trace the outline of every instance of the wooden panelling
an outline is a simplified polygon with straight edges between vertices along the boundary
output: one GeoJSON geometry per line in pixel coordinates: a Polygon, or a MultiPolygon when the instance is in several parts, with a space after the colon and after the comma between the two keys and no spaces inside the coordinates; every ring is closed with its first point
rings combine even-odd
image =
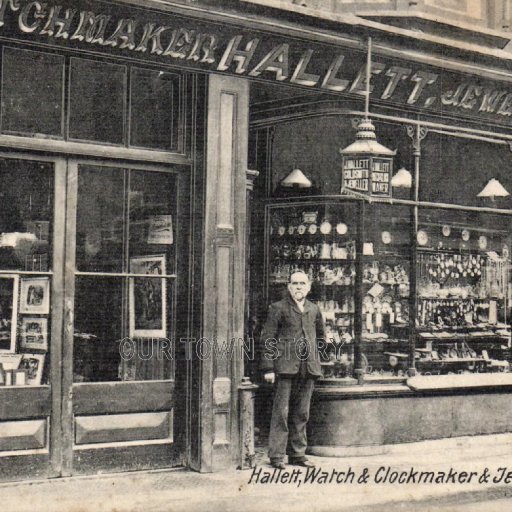
{"type": "Polygon", "coordinates": [[[50,416],[51,412],[51,391],[49,386],[33,387],[28,386],[26,387],[0,387],[0,418],[3,420],[12,420],[17,419],[50,416]]]}
{"type": "Polygon", "coordinates": [[[0,473],[2,482],[7,481],[16,481],[30,479],[40,479],[58,476],[51,467],[49,460],[49,456],[47,453],[39,454],[19,452],[19,455],[7,456],[0,457],[0,473]]]}
{"type": "Polygon", "coordinates": [[[94,383],[83,383],[73,385],[73,411],[75,415],[86,414],[155,411],[164,411],[172,409],[174,401],[174,381],[145,381],[143,382],[116,382],[94,383]]]}
{"type": "Polygon", "coordinates": [[[125,447],[120,446],[112,447],[99,445],[93,449],[78,448],[74,450],[73,467],[74,474],[93,474],[99,471],[103,473],[114,472],[120,472],[138,470],[144,470],[175,467],[183,464],[174,445],[175,444],[140,444],[140,445],[125,447]]]}
{"type": "Polygon", "coordinates": [[[36,419],[38,420],[16,421],[0,421],[0,451],[30,450],[46,448],[47,442],[47,419],[36,419]]]}
{"type": "Polygon", "coordinates": [[[156,412],[154,413],[114,414],[99,416],[84,416],[75,418],[75,440],[76,444],[112,443],[120,442],[145,440],[168,439],[172,443],[172,412],[156,412]]]}

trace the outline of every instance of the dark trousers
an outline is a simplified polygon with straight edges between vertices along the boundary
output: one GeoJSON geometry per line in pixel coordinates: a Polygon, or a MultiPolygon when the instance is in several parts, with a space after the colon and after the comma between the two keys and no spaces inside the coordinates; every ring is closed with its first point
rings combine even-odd
{"type": "Polygon", "coordinates": [[[310,376],[299,374],[287,377],[277,376],[275,387],[269,439],[269,457],[272,462],[283,461],[286,453],[290,459],[299,460],[304,460],[307,443],[306,427],[309,416],[311,398],[314,387],[315,379],[310,376]]]}

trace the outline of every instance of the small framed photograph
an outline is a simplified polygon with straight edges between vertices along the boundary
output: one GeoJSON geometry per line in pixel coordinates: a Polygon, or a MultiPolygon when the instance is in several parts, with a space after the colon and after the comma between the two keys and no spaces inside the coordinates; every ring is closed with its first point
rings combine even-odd
{"type": "Polygon", "coordinates": [[[139,276],[130,278],[129,311],[129,329],[130,337],[165,337],[167,328],[166,323],[166,279],[155,276],[164,276],[166,272],[165,255],[156,255],[154,256],[146,256],[134,257],[130,259],[130,272],[139,276]],[[152,277],[143,277],[144,274],[152,277]]]}
{"type": "Polygon", "coordinates": [[[18,294],[18,276],[6,275],[0,275],[0,352],[13,353],[16,351],[16,337],[18,294]]]}
{"type": "Polygon", "coordinates": [[[22,317],[21,322],[20,345],[22,349],[48,351],[48,318],[32,317],[22,317]]]}
{"type": "Polygon", "coordinates": [[[45,356],[44,354],[23,354],[22,359],[20,363],[19,370],[26,370],[26,385],[36,386],[41,385],[45,356]]]}
{"type": "Polygon", "coordinates": [[[49,278],[45,277],[41,278],[37,278],[21,279],[20,294],[20,313],[25,314],[48,314],[50,305],[50,283],[49,278]]]}

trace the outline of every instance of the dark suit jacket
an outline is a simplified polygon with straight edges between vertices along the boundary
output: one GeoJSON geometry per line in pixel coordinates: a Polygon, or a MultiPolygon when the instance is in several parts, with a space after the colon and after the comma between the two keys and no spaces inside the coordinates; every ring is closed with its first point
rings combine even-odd
{"type": "Polygon", "coordinates": [[[291,296],[287,294],[287,297],[270,305],[266,321],[261,334],[261,341],[263,349],[261,369],[268,372],[273,371],[278,374],[294,375],[299,372],[301,361],[306,361],[308,373],[317,377],[322,376],[318,346],[318,340],[325,340],[325,327],[319,307],[306,299],[302,313],[291,296]]]}

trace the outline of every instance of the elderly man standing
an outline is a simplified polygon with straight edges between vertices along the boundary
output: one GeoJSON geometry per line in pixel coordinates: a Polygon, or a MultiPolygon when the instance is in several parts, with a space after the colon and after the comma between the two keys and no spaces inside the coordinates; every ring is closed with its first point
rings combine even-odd
{"type": "Polygon", "coordinates": [[[281,469],[285,468],[284,459],[287,453],[289,464],[310,467],[314,466],[305,456],[307,444],[306,427],[309,417],[310,403],[316,377],[322,376],[319,353],[319,345],[324,343],[325,336],[324,323],[319,307],[305,298],[312,287],[308,277],[304,272],[298,271],[293,273],[290,277],[287,297],[270,305],[267,319],[262,331],[263,354],[262,363],[265,381],[275,384],[273,406],[269,439],[269,456],[272,466],[281,469]]]}

